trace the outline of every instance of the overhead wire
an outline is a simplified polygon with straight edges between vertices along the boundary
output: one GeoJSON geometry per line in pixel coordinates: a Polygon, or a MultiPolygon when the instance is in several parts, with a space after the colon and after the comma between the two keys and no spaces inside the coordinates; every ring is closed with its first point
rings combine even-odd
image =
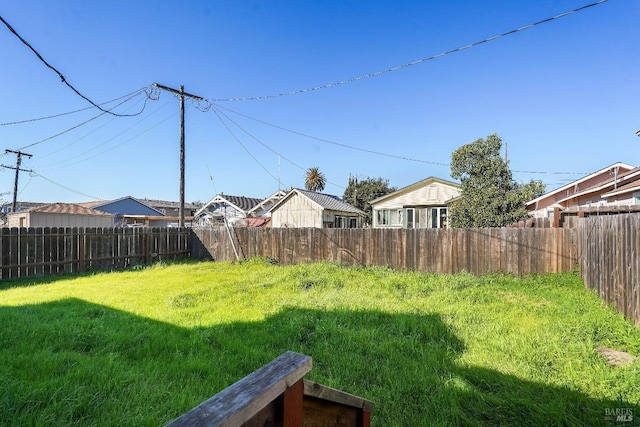
{"type": "MultiPolygon", "coordinates": [[[[135,139],[140,137],[148,132],[152,129],[163,123],[169,119],[179,114],[177,110],[154,124],[143,131],[117,144],[94,155],[87,157],[81,158],[83,159],[73,163],[66,163],[67,159],[63,161],[50,164],[49,167],[51,169],[58,169],[63,167],[67,167],[79,164],[91,159],[93,159],[113,150],[135,139]],[[64,163],[61,166],[60,163],[64,163]],[[50,166],[56,166],[52,168],[50,166]]],[[[101,146],[121,135],[132,128],[132,126],[114,137],[99,145],[101,146]]],[[[73,158],[79,158],[91,151],[94,149],[91,149],[73,158]]]]}
{"type": "Polygon", "coordinates": [[[359,151],[377,155],[409,161],[430,164],[441,166],[449,166],[449,164],[442,163],[418,159],[376,151],[333,141],[323,138],[317,137],[270,123],[260,119],[252,117],[247,115],[222,106],[221,105],[213,104],[217,108],[221,108],[233,113],[274,128],[307,138],[334,145],[359,151]]]}
{"type": "Polygon", "coordinates": [[[66,190],[83,196],[86,197],[97,200],[104,200],[104,199],[93,196],[73,189],[50,179],[37,172],[33,172],[36,176],[41,178],[53,184],[66,190]]]}
{"type": "MultiPolygon", "coordinates": [[[[71,159],[76,158],[88,153],[105,144],[112,141],[123,134],[142,123],[167,106],[170,102],[170,99],[161,106],[146,116],[124,130],[103,142],[73,157],[68,157],[61,161],[53,163],[55,165],[71,159]]],[[[115,117],[95,129],[63,147],[44,155],[38,156],[38,159],[46,158],[71,146],[88,137],[112,122],[117,119],[115,117]]]]}
{"type": "MultiPolygon", "coordinates": [[[[217,104],[211,104],[218,109],[223,109],[230,112],[265,125],[287,132],[307,138],[326,143],[354,150],[376,155],[402,160],[441,166],[450,167],[450,163],[446,163],[430,161],[376,151],[342,143],[314,136],[265,121],[239,112],[217,104]]],[[[512,170],[512,172],[536,174],[580,175],[584,175],[584,172],[568,172],[546,171],[534,171],[512,170]]]]}
{"type": "MultiPolygon", "coordinates": [[[[65,150],[97,132],[119,118],[113,116],[112,118],[96,128],[71,142],[61,147],[46,154],[37,156],[39,160],[49,157],[61,151],[65,150]]],[[[141,122],[145,120],[146,118],[137,122],[136,124],[141,122]]],[[[131,109],[132,107],[138,104],[131,105],[131,109]]],[[[152,114],[152,112],[147,118],[152,114]]]]}
{"type": "MultiPolygon", "coordinates": [[[[88,110],[95,108],[96,107],[90,106],[84,108],[62,113],[41,117],[9,122],[0,123],[0,126],[6,126],[22,124],[51,119],[65,116],[88,110]]],[[[102,103],[98,105],[106,105],[124,98],[139,94],[145,92],[150,89],[150,87],[146,87],[137,90],[128,94],[106,102],[102,103]]],[[[135,114],[139,115],[141,112],[135,114]]]]}
{"type": "MultiPolygon", "coordinates": [[[[16,151],[20,151],[51,140],[65,134],[82,126],[108,113],[101,109],[102,112],[93,117],[67,129],[63,131],[39,141],[26,145],[17,149],[16,151]]],[[[147,96],[144,101],[144,104],[142,108],[138,113],[125,116],[128,117],[133,117],[138,115],[144,111],[146,107],[147,101],[151,97],[147,96]]],[[[118,104],[114,108],[119,106],[125,103],[139,95],[139,93],[136,93],[118,104]]]]}
{"type": "MultiPolygon", "coordinates": [[[[306,172],[307,168],[306,168],[296,163],[280,153],[273,149],[265,143],[256,137],[245,129],[223,112],[219,110],[212,104],[214,110],[222,115],[239,129],[249,136],[251,138],[263,146],[270,151],[293,165],[302,170],[306,172]]],[[[326,182],[340,188],[345,189],[345,187],[327,180],[326,182]]]]}
{"type": "Polygon", "coordinates": [[[127,117],[134,116],[137,114],[119,114],[112,111],[114,107],[108,110],[104,109],[79,91],[74,86],[70,84],[60,71],[46,61],[38,51],[37,51],[0,15],[0,20],[9,30],[12,33],[26,46],[31,50],[44,65],[56,73],[60,78],[63,83],[79,96],[101,111],[105,113],[120,117],[127,117]]]}
{"type": "Polygon", "coordinates": [[[609,0],[600,0],[593,3],[588,4],[551,17],[481,40],[470,44],[416,60],[407,63],[382,70],[365,74],[336,82],[308,88],[260,96],[212,99],[211,102],[246,101],[268,99],[305,93],[338,86],[373,77],[376,77],[388,73],[397,71],[448,55],[466,50],[498,39],[524,31],[529,29],[570,15],[578,12],[607,2],[609,0]]]}
{"type": "Polygon", "coordinates": [[[232,131],[222,118],[215,108],[213,111],[216,116],[217,116],[219,120],[229,133],[235,140],[245,151],[263,170],[277,182],[281,181],[275,176],[256,158],[232,131]]]}

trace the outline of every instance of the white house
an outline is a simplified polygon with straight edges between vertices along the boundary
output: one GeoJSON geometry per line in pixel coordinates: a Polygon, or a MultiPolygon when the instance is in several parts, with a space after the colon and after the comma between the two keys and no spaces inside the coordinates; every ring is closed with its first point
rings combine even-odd
{"type": "Polygon", "coordinates": [[[434,177],[430,177],[423,180],[371,201],[372,211],[372,227],[377,228],[448,228],[449,203],[461,195],[460,184],[434,177]]]}
{"type": "Polygon", "coordinates": [[[249,212],[262,202],[263,199],[240,196],[234,196],[222,194],[218,194],[197,210],[194,216],[194,223],[201,225],[223,224],[226,217],[229,224],[241,223],[245,218],[249,216],[249,212]]]}

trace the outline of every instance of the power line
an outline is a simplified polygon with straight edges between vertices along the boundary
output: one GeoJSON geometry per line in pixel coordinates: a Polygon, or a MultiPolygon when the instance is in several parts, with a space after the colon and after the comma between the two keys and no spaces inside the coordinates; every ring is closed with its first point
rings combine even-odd
{"type": "Polygon", "coordinates": [[[255,157],[240,140],[233,132],[229,127],[224,121],[216,109],[213,109],[214,112],[222,124],[230,134],[236,141],[247,153],[263,170],[277,182],[281,181],[275,176],[255,157]]]}
{"type": "Polygon", "coordinates": [[[249,97],[241,97],[221,99],[212,99],[211,102],[243,101],[260,100],[299,94],[342,85],[400,70],[445,56],[465,50],[511,35],[518,33],[537,26],[546,23],[565,17],[572,14],[604,3],[609,0],[599,0],[599,1],[550,17],[534,23],[481,40],[470,44],[447,51],[400,65],[336,82],[299,90],[284,92],[268,95],[249,97]]]}
{"type": "Polygon", "coordinates": [[[430,164],[441,166],[450,166],[449,164],[429,161],[402,156],[386,153],[376,151],[353,146],[310,135],[267,122],[244,114],[216,104],[212,104],[217,108],[221,108],[233,113],[265,125],[307,138],[334,145],[359,151],[377,155],[409,161],[430,164]]]}
{"type": "Polygon", "coordinates": [[[66,190],[83,196],[86,197],[97,200],[104,200],[104,199],[93,196],[87,194],[73,189],[62,184],[56,182],[34,171],[32,173],[36,176],[41,178],[53,184],[66,190]]]}
{"type": "Polygon", "coordinates": [[[37,51],[21,36],[17,32],[5,19],[0,16],[0,20],[9,30],[12,33],[26,46],[33,52],[44,65],[55,72],[60,78],[63,83],[79,96],[88,102],[94,107],[105,113],[120,117],[127,117],[135,115],[121,114],[115,113],[111,111],[113,108],[109,110],[104,109],[79,91],[72,85],[65,78],[60,71],[59,71],[45,60],[38,51],[37,51]]]}
{"type": "MultiPolygon", "coordinates": [[[[322,138],[317,137],[293,130],[271,123],[265,121],[216,104],[211,104],[217,109],[222,109],[246,118],[268,126],[307,138],[334,145],[371,154],[402,160],[448,167],[450,167],[449,163],[436,162],[396,155],[363,148],[337,142],[322,138]]],[[[538,174],[572,175],[585,175],[581,172],[567,172],[545,171],[532,171],[512,170],[512,172],[538,174]]]]}
{"type": "MultiPolygon", "coordinates": [[[[169,100],[157,109],[116,135],[97,145],[87,150],[79,155],[85,154],[107,143],[112,141],[123,134],[132,129],[151,117],[169,104],[171,100],[169,100]]],[[[78,138],[74,141],[62,147],[57,150],[52,151],[46,154],[39,156],[39,159],[47,158],[79,142],[100,130],[118,118],[114,117],[108,121],[103,124],[90,132],[78,138]]],[[[64,160],[69,160],[74,158],[67,158],[64,160]]],[[[56,164],[61,162],[57,162],[56,164]]]]}
{"type": "Polygon", "coordinates": [[[58,169],[63,167],[67,167],[86,162],[88,160],[98,157],[123,145],[135,139],[140,137],[151,130],[174,116],[178,115],[177,110],[141,132],[113,146],[95,154],[73,163],[69,163],[66,161],[79,158],[101,146],[114,140],[114,139],[128,131],[141,122],[139,122],[123,131],[119,134],[96,146],[72,158],[68,158],[54,163],[49,164],[49,166],[57,166],[50,169],[58,169]]]}
{"type": "MultiPolygon", "coordinates": [[[[51,115],[37,118],[27,119],[16,121],[1,123],[0,122],[0,126],[5,126],[22,124],[45,120],[51,119],[73,114],[84,111],[89,110],[96,107],[91,106],[80,109],[75,110],[68,112],[51,115]]],[[[106,105],[124,98],[139,94],[143,92],[147,92],[147,96],[152,99],[151,95],[149,95],[147,91],[150,88],[142,88],[130,93],[122,96],[112,100],[99,104],[102,105],[106,105]]],[[[134,115],[139,115],[142,111],[136,114],[134,115]]]]}
{"type": "MultiPolygon", "coordinates": [[[[56,134],[39,141],[24,146],[18,149],[21,150],[32,147],[53,139],[71,131],[80,127],[108,113],[106,110],[100,109],[102,112],[97,115],[74,126],[56,134]]],[[[145,99],[144,104],[141,110],[137,113],[118,117],[131,117],[136,116],[142,113],[145,109],[147,100],[150,99],[148,96],[145,99]]],[[[114,108],[119,106],[127,102],[132,99],[140,93],[136,93],[125,100],[116,105],[114,108]]]]}
{"type": "MultiPolygon", "coordinates": [[[[253,135],[245,129],[223,112],[218,109],[214,106],[214,111],[222,115],[237,127],[251,138],[263,146],[267,149],[303,171],[305,171],[308,169],[291,160],[275,150],[253,135]]],[[[326,182],[335,186],[342,189],[346,189],[345,187],[335,183],[327,180],[326,182]]]]}

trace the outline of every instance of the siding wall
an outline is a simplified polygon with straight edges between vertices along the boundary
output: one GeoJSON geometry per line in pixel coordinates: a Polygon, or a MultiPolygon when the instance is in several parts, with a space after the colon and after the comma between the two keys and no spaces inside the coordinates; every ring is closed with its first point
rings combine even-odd
{"type": "Polygon", "coordinates": [[[106,215],[84,215],[58,214],[31,212],[26,212],[22,214],[16,214],[9,216],[8,227],[17,227],[21,226],[26,227],[113,227],[114,223],[114,217],[106,215]],[[23,224],[20,224],[20,218],[23,218],[23,224]]]}
{"type": "Polygon", "coordinates": [[[406,206],[423,206],[427,205],[438,206],[444,206],[445,202],[461,194],[458,188],[437,182],[433,182],[425,186],[412,191],[408,191],[375,204],[374,210],[387,209],[397,209],[406,206]]]}
{"type": "Polygon", "coordinates": [[[276,228],[284,227],[295,228],[309,227],[322,228],[323,224],[324,215],[322,207],[303,196],[298,194],[293,194],[288,200],[272,212],[271,223],[271,227],[276,228]]]}

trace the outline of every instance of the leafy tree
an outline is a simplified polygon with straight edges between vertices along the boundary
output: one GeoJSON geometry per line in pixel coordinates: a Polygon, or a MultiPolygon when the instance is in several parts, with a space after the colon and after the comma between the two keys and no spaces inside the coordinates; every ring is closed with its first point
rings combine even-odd
{"type": "Polygon", "coordinates": [[[521,186],[513,180],[511,171],[506,161],[499,156],[502,142],[498,135],[494,134],[484,139],[479,139],[472,143],[464,145],[452,153],[451,176],[461,181],[462,197],[453,203],[451,207],[451,227],[500,227],[512,224],[529,216],[524,203],[544,193],[545,188],[541,181],[532,181],[521,186]]]}
{"type": "Polygon", "coordinates": [[[324,174],[320,171],[318,167],[312,167],[306,170],[305,184],[305,188],[310,191],[320,192],[324,190],[326,182],[324,174]]]}
{"type": "Polygon", "coordinates": [[[360,181],[356,178],[350,176],[348,185],[342,199],[366,213],[365,222],[371,224],[372,209],[370,203],[373,200],[395,191],[397,188],[389,186],[389,181],[380,177],[376,178],[369,177],[360,181]]]}

